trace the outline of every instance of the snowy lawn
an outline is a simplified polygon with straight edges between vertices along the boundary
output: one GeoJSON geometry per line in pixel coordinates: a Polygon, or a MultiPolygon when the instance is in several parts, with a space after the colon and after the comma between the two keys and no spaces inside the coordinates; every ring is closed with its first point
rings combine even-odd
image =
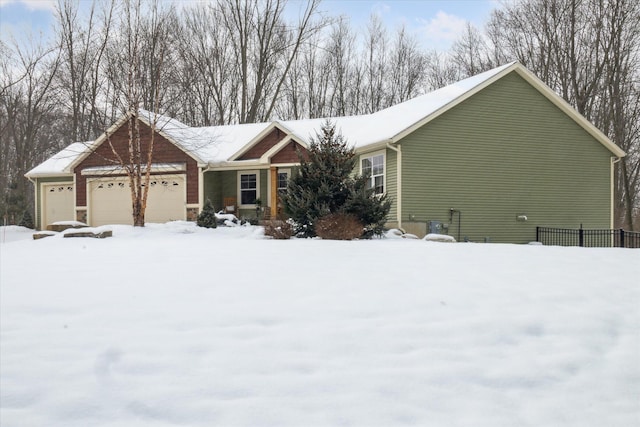
{"type": "Polygon", "coordinates": [[[438,243],[406,239],[343,242],[312,240],[275,241],[263,239],[259,227],[200,229],[184,222],[140,228],[113,226],[114,237],[105,239],[48,237],[34,242],[30,233],[15,227],[0,229],[0,423],[3,427],[24,426],[519,426],[640,426],[640,250],[567,248],[524,245],[438,243]]]}

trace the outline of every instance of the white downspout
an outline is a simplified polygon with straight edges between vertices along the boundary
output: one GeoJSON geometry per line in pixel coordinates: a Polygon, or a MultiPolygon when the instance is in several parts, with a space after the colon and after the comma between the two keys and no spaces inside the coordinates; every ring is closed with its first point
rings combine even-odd
{"type": "Polygon", "coordinates": [[[199,166],[198,169],[198,186],[199,190],[198,199],[199,197],[198,203],[199,201],[198,213],[202,212],[203,208],[204,200],[204,172],[210,169],[208,166],[204,167],[199,166]]]}
{"type": "Polygon", "coordinates": [[[615,208],[614,210],[615,202],[615,181],[614,176],[615,178],[615,172],[614,168],[616,163],[617,163],[622,159],[619,157],[610,157],[611,162],[610,179],[611,183],[610,194],[610,229],[613,229],[615,225],[615,208]]]}
{"type": "Polygon", "coordinates": [[[396,179],[397,183],[396,196],[397,218],[398,228],[402,230],[402,152],[400,143],[394,147],[390,142],[385,145],[390,149],[396,152],[397,174],[396,179]]]}

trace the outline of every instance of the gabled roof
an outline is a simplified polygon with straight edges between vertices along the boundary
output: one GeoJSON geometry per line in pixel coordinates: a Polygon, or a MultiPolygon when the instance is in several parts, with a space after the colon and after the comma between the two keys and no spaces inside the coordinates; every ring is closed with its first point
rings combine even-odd
{"type": "Polygon", "coordinates": [[[427,115],[406,127],[392,137],[392,142],[396,142],[440,115],[459,104],[511,72],[515,72],[598,141],[613,154],[618,157],[623,157],[627,154],[616,145],[604,134],[536,76],[520,63],[516,61],[469,78],[430,93],[375,113],[381,121],[385,115],[388,120],[390,116],[397,117],[410,117],[413,111],[419,111],[421,116],[423,111],[428,111],[427,115]]]}
{"type": "MultiPolygon", "coordinates": [[[[488,71],[434,91],[371,114],[357,116],[329,118],[353,146],[358,148],[390,142],[398,142],[400,134],[421,122],[431,118],[436,113],[446,107],[469,91],[499,74],[515,63],[511,63],[488,71]]],[[[314,136],[326,119],[317,119],[293,121],[286,121],[282,123],[302,138],[308,140],[309,136],[314,136]]]]}
{"type": "MultiPolygon", "coordinates": [[[[195,160],[199,164],[206,164],[206,161],[199,157],[194,150],[197,143],[202,143],[193,134],[191,128],[177,120],[164,115],[156,114],[143,109],[139,109],[137,114],[139,119],[145,124],[150,127],[154,126],[157,132],[184,152],[195,160]]],[[[108,137],[130,119],[134,114],[133,112],[128,112],[88,146],[86,151],[84,152],[68,166],[68,172],[70,172],[92,152],[99,146],[108,139],[108,137]]]]}
{"type": "Polygon", "coordinates": [[[276,120],[270,123],[265,123],[267,126],[263,128],[260,132],[255,135],[226,160],[231,161],[236,161],[275,129],[280,129],[286,136],[281,139],[276,145],[280,145],[285,139],[290,140],[292,139],[307,149],[309,144],[304,140],[299,138],[279,120],[276,120]]]}
{"type": "Polygon", "coordinates": [[[71,172],[64,172],[68,170],[68,166],[86,151],[88,146],[89,146],[94,142],[91,141],[87,142],[79,142],[73,143],[32,169],[24,176],[32,178],[40,177],[57,176],[71,175],[71,172]]]}
{"type": "MultiPolygon", "coordinates": [[[[512,62],[377,112],[365,115],[328,118],[346,138],[349,144],[359,151],[371,149],[390,143],[396,143],[409,134],[508,74],[514,71],[572,119],[617,157],[624,157],[624,152],[550,88],[518,62],[512,62]]],[[[194,128],[166,116],[157,116],[157,128],[162,135],[192,157],[201,165],[230,165],[243,163],[236,159],[257,143],[276,127],[288,134],[286,138],[294,140],[304,146],[308,146],[327,118],[281,121],[267,123],[245,124],[194,128]]],[[[129,118],[127,114],[112,126],[108,131],[92,143],[73,144],[27,173],[27,177],[61,174],[69,174],[78,163],[106,139],[106,135],[118,128],[129,118]],[[68,162],[62,161],[84,146],[84,150],[68,162]]],[[[153,113],[141,110],[138,116],[149,125],[153,119],[153,113]]]]}
{"type": "MultiPolygon", "coordinates": [[[[356,149],[366,149],[389,143],[396,143],[406,136],[510,73],[516,72],[551,102],[583,128],[618,158],[626,154],[597,128],[582,116],[561,97],[552,90],[519,62],[512,62],[420,96],[371,114],[358,116],[329,118],[356,149]]],[[[281,122],[300,138],[307,141],[314,136],[326,119],[317,119],[281,122]]]]}

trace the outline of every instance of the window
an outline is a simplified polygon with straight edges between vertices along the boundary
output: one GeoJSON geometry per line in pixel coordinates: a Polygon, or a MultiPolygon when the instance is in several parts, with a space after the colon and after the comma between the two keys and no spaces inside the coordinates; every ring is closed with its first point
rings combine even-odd
{"type": "Polygon", "coordinates": [[[384,194],[384,154],[378,154],[367,157],[363,157],[361,160],[361,173],[364,175],[369,175],[369,180],[366,188],[375,188],[375,194],[384,194]]]}
{"type": "Polygon", "coordinates": [[[239,172],[239,197],[241,205],[254,205],[257,198],[258,198],[259,178],[259,171],[251,171],[249,172],[239,172]]]}
{"type": "Polygon", "coordinates": [[[288,181],[290,173],[290,170],[286,169],[280,169],[279,171],[278,169],[277,180],[277,187],[278,193],[282,193],[282,192],[286,191],[288,185],[288,181]]]}

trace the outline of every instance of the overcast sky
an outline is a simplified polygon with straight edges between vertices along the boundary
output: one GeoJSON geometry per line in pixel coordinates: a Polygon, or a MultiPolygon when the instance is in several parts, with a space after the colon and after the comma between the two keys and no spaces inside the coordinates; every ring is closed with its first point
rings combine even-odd
{"type": "MultiPolygon", "coordinates": [[[[464,28],[465,22],[469,21],[481,28],[487,20],[492,9],[499,6],[497,0],[385,0],[381,1],[359,0],[324,0],[320,8],[332,16],[344,15],[349,17],[353,28],[363,29],[371,14],[377,14],[383,18],[390,30],[404,24],[410,32],[417,35],[423,47],[446,50],[464,28]]],[[[4,42],[11,41],[13,36],[22,38],[31,33],[36,40],[41,36],[45,38],[50,37],[56,0],[0,0],[0,33],[4,42]]],[[[194,4],[205,0],[167,0],[183,4],[194,4]]],[[[291,0],[289,7],[295,10],[303,3],[297,0],[291,0]]],[[[83,2],[89,4],[89,0],[79,0],[83,2]]]]}

